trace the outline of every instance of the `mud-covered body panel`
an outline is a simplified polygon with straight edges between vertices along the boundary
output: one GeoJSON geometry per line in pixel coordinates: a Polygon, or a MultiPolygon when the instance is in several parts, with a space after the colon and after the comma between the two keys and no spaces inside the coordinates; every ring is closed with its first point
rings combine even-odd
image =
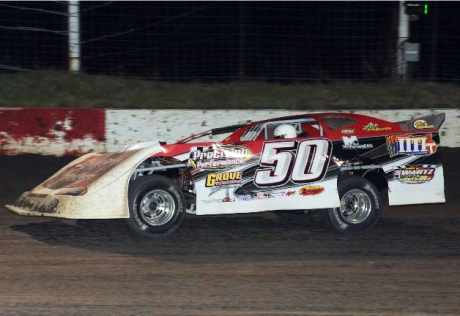
{"type": "Polygon", "coordinates": [[[161,146],[157,144],[146,148],[116,153],[108,153],[88,154],[77,159],[60,170],[55,174],[32,190],[22,194],[13,205],[7,205],[6,208],[20,215],[44,216],[79,219],[129,218],[127,201],[129,181],[135,169],[140,163],[153,154],[161,150],[161,146]],[[84,192],[69,192],[71,189],[85,188],[84,192]]]}

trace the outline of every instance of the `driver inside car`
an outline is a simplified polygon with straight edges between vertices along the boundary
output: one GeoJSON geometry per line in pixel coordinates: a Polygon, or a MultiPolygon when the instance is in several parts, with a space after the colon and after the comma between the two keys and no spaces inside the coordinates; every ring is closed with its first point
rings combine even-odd
{"type": "Polygon", "coordinates": [[[296,138],[297,137],[297,133],[296,129],[293,125],[289,124],[281,124],[275,128],[273,135],[273,138],[278,139],[292,138],[296,138]]]}

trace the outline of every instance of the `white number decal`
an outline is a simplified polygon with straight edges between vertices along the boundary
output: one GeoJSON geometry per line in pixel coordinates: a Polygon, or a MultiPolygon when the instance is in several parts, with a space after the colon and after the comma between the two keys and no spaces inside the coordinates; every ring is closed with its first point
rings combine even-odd
{"type": "Polygon", "coordinates": [[[329,159],[328,155],[330,146],[328,140],[306,140],[298,143],[296,156],[290,151],[296,148],[296,141],[289,141],[269,143],[265,143],[260,160],[260,164],[263,168],[256,171],[254,179],[255,184],[260,186],[275,185],[283,183],[287,181],[290,175],[290,171],[292,167],[291,181],[298,183],[315,181],[322,178],[325,172],[329,159]]]}
{"type": "Polygon", "coordinates": [[[257,170],[255,174],[255,183],[262,185],[273,185],[285,182],[289,176],[289,171],[294,156],[292,152],[288,151],[280,151],[283,150],[290,150],[295,149],[295,141],[283,141],[285,142],[265,143],[264,146],[260,162],[261,165],[269,166],[271,167],[257,170]]]}
{"type": "Polygon", "coordinates": [[[297,155],[291,178],[293,182],[302,182],[319,180],[324,174],[326,163],[328,160],[329,142],[325,140],[309,140],[301,142],[298,146],[297,155]]]}

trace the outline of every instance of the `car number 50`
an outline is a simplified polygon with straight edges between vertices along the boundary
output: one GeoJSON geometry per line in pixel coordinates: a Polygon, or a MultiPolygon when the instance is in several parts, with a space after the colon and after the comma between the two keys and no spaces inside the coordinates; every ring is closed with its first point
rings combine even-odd
{"type": "Polygon", "coordinates": [[[328,156],[330,145],[329,141],[325,140],[305,140],[301,142],[291,141],[274,142],[266,143],[265,142],[260,161],[261,168],[256,171],[254,179],[255,184],[261,186],[274,185],[281,184],[287,181],[290,177],[293,182],[298,183],[317,181],[323,177],[329,160],[328,156]],[[296,155],[291,151],[297,147],[297,151],[296,155]]]}

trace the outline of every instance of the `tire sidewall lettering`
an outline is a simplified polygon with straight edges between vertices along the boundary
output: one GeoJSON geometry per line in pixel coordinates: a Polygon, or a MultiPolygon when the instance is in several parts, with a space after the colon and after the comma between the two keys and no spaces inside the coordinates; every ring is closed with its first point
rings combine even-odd
{"type": "Polygon", "coordinates": [[[129,206],[130,218],[126,219],[126,221],[131,228],[141,234],[148,237],[163,236],[168,235],[179,227],[183,220],[185,215],[185,202],[184,198],[181,194],[180,190],[170,179],[156,175],[142,177],[130,184],[131,186],[129,193],[129,206]],[[162,190],[174,200],[175,206],[174,214],[168,221],[161,225],[155,226],[150,225],[143,220],[141,214],[140,203],[145,195],[152,189],[162,190]]]}
{"type": "Polygon", "coordinates": [[[336,219],[338,224],[341,228],[345,230],[346,229],[350,226],[348,223],[344,222],[340,214],[340,209],[336,208],[338,209],[333,209],[333,213],[335,218],[336,219]]]}
{"type": "Polygon", "coordinates": [[[348,192],[355,189],[359,189],[370,198],[371,210],[367,217],[360,222],[355,224],[349,223],[344,220],[340,207],[326,210],[323,217],[324,224],[329,227],[341,233],[350,234],[358,233],[366,231],[376,225],[381,215],[381,205],[379,192],[375,186],[367,179],[357,176],[354,176],[341,180],[338,185],[339,193],[341,199],[348,192]]]}

